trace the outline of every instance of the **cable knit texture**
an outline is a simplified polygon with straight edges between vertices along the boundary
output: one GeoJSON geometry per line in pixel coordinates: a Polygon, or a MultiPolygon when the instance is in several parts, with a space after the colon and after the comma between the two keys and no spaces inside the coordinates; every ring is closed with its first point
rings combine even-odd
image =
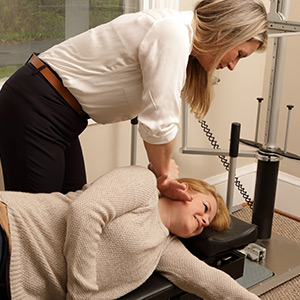
{"type": "Polygon", "coordinates": [[[157,203],[156,179],[149,170],[139,167],[119,168],[108,173],[80,191],[63,195],[59,193],[45,194],[31,194],[16,192],[0,192],[0,200],[7,204],[12,247],[10,270],[10,280],[12,299],[48,300],[73,299],[81,300],[90,299],[105,300],[119,298],[141,285],[152,273],[156,268],[165,276],[181,288],[206,299],[254,300],[259,298],[243,288],[226,274],[205,264],[189,253],[179,240],[170,235],[160,218],[157,203]]]}

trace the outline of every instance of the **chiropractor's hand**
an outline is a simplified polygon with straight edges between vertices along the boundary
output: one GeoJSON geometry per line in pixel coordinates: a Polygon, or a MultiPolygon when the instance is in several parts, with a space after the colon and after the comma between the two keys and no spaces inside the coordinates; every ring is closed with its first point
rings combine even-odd
{"type": "Polygon", "coordinates": [[[188,187],[189,186],[185,183],[180,183],[175,179],[178,179],[179,175],[179,168],[175,161],[176,160],[171,159],[169,164],[169,168],[168,175],[160,175],[155,168],[151,163],[148,165],[148,169],[152,171],[155,175],[157,178],[157,186],[162,195],[169,198],[173,200],[186,201],[192,201],[192,197],[191,195],[187,193],[188,187]]]}
{"type": "Polygon", "coordinates": [[[188,187],[189,186],[185,183],[180,183],[175,179],[170,178],[166,175],[161,175],[157,180],[157,186],[162,195],[169,198],[173,200],[190,201],[192,201],[192,197],[191,195],[187,193],[188,187]]]}

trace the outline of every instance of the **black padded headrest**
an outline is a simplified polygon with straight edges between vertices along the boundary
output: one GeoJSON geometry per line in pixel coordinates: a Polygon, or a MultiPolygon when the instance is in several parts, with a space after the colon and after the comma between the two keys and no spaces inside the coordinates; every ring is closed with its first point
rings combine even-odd
{"type": "Polygon", "coordinates": [[[204,229],[200,235],[190,238],[184,239],[180,238],[181,242],[185,245],[187,249],[197,257],[201,259],[204,259],[225,251],[236,249],[240,248],[256,241],[257,239],[257,225],[247,223],[231,215],[231,224],[229,228],[221,232],[218,232],[208,227],[204,229]]]}

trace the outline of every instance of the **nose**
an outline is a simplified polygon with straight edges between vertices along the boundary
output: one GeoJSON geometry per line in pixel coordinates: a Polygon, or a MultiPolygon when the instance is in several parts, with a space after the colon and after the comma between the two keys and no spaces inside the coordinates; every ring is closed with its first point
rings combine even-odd
{"type": "Polygon", "coordinates": [[[208,227],[210,223],[209,220],[209,218],[205,215],[201,217],[202,219],[202,223],[204,227],[208,227]]]}
{"type": "Polygon", "coordinates": [[[231,71],[233,71],[235,68],[239,60],[237,59],[234,60],[228,63],[227,68],[231,71]]]}

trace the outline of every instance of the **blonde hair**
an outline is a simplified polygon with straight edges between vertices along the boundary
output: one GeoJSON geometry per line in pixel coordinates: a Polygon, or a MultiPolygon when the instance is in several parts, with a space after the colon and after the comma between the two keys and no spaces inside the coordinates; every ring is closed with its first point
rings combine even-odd
{"type": "Polygon", "coordinates": [[[231,218],[228,210],[221,195],[219,194],[214,186],[209,184],[208,183],[198,179],[184,178],[178,179],[179,182],[184,182],[188,184],[190,190],[195,192],[199,192],[205,194],[212,194],[215,199],[216,199],[217,205],[217,210],[216,214],[214,218],[211,222],[209,226],[211,228],[217,231],[221,231],[224,230],[230,226],[231,218]]]}
{"type": "Polygon", "coordinates": [[[196,52],[202,53],[206,52],[210,52],[215,54],[214,64],[210,72],[206,72],[195,57],[190,57],[188,62],[186,82],[182,91],[182,97],[190,106],[191,110],[198,119],[202,119],[207,113],[211,103],[213,88],[213,74],[220,61],[225,54],[237,46],[245,42],[253,40],[259,41],[259,46],[257,50],[261,51],[265,50],[267,43],[267,15],[266,10],[263,4],[260,0],[202,0],[196,6],[194,10],[194,37],[193,46],[196,52]]]}

